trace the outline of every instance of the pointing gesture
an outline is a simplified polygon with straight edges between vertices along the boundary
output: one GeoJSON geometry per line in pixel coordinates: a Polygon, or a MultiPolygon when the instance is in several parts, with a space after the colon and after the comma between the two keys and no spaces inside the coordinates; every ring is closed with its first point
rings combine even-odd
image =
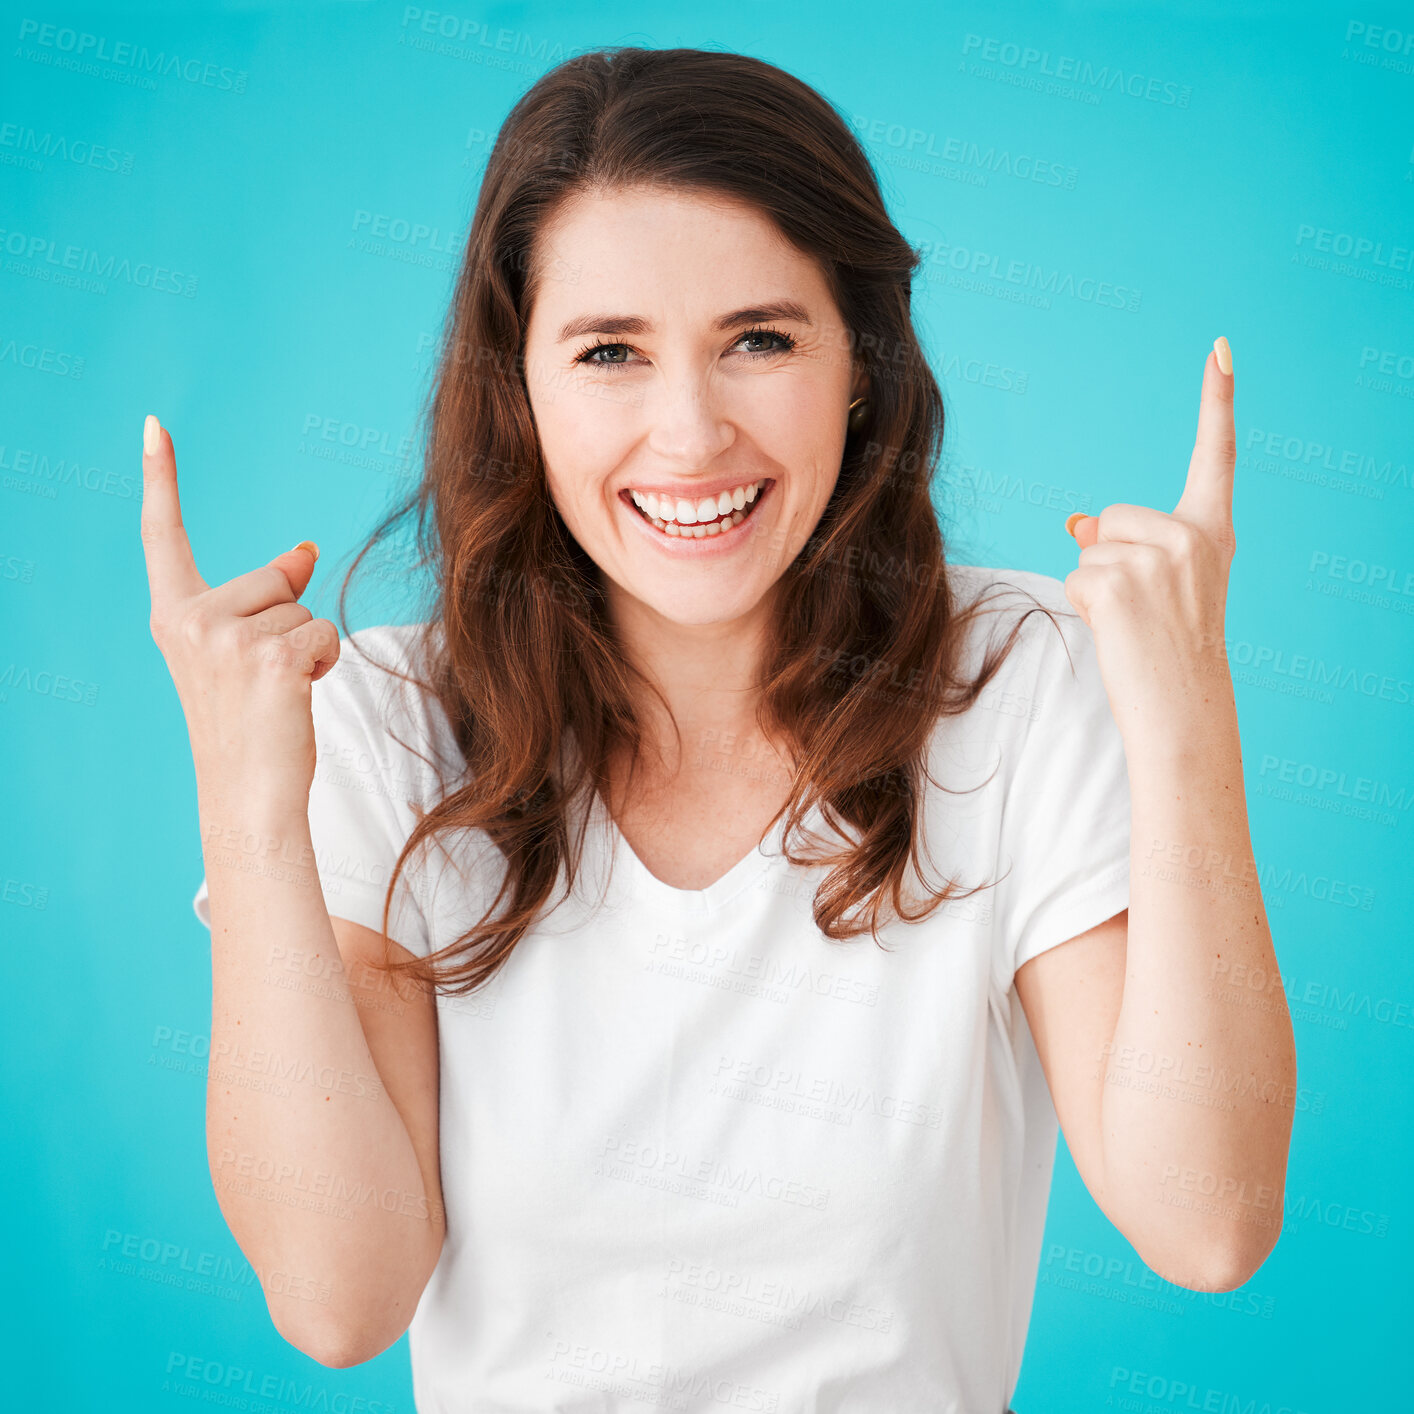
{"type": "Polygon", "coordinates": [[[1229,570],[1235,551],[1233,492],[1236,458],[1233,364],[1227,340],[1219,337],[1205,364],[1196,438],[1183,491],[1172,513],[1125,503],[1107,505],[1098,516],[1071,515],[1066,525],[1081,547],[1078,566],[1064,580],[1067,597],[1094,632],[1098,662],[1120,730],[1143,730],[1173,721],[1175,712],[1205,703],[1229,677],[1224,646],[1225,611],[1229,570]]]}
{"type": "Polygon", "coordinates": [[[315,763],[310,687],[339,659],[338,628],[297,602],[312,574],[318,549],[308,540],[259,567],[214,588],[207,585],[198,570],[182,520],[173,443],[156,418],[149,415],[144,430],[141,532],[151,597],[150,630],[172,676],[186,718],[199,785],[223,795],[237,790],[306,803],[315,763]]]}

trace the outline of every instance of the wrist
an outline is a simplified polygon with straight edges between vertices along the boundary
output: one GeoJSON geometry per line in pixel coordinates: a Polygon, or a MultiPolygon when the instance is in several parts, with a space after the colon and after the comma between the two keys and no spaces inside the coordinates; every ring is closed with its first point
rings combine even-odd
{"type": "Polygon", "coordinates": [[[1218,774],[1225,779],[1242,779],[1241,745],[1235,709],[1229,700],[1225,703],[1211,697],[1197,710],[1186,712],[1176,710],[1132,721],[1122,734],[1130,783],[1156,779],[1181,785],[1218,774]]]}
{"type": "Polygon", "coordinates": [[[197,788],[198,815],[204,841],[208,835],[247,831],[281,835],[308,831],[308,790],[287,782],[246,779],[237,782],[218,777],[198,777],[197,788]]]}

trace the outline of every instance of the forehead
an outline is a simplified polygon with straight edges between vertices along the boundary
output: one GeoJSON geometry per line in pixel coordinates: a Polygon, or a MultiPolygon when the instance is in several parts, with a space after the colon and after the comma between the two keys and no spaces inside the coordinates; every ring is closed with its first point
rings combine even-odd
{"type": "Polygon", "coordinates": [[[704,318],[769,297],[791,296],[825,314],[832,308],[827,283],[815,259],[791,244],[764,211],[728,195],[653,188],[578,193],[566,200],[537,233],[531,264],[541,275],[530,321],[532,327],[590,310],[657,317],[704,318]]]}

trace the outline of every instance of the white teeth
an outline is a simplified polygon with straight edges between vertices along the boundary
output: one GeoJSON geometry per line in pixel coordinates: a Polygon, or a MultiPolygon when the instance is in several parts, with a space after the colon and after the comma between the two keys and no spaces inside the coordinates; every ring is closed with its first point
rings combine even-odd
{"type": "MultiPolygon", "coordinates": [[[[651,522],[659,530],[671,536],[680,536],[686,538],[698,538],[720,534],[728,526],[723,522],[714,522],[706,524],[695,523],[689,526],[680,526],[674,521],[664,521],[655,519],[651,522]]],[[[735,526],[745,518],[743,512],[734,510],[730,518],[730,526],[735,526]]]]}
{"type": "MultiPolygon", "coordinates": [[[[712,523],[734,511],[739,513],[756,499],[765,481],[761,481],[722,492],[715,498],[704,498],[696,503],[683,499],[671,499],[653,492],[630,491],[631,499],[650,519],[667,524],[676,524],[684,528],[703,523],[712,523]]],[[[705,529],[701,532],[687,532],[695,534],[720,532],[705,529]]]]}
{"type": "Polygon", "coordinates": [[[720,493],[716,499],[705,498],[695,505],[687,500],[673,500],[653,492],[629,491],[630,497],[657,530],[668,535],[690,538],[702,538],[718,535],[740,524],[747,514],[746,508],[757,499],[766,482],[761,481],[720,493]]]}

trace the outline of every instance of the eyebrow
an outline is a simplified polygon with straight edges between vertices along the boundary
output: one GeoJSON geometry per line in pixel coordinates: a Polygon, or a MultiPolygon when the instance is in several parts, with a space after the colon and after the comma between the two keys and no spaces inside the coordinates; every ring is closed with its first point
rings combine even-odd
{"type": "MultiPolygon", "coordinates": [[[[778,299],[762,304],[748,306],[721,316],[714,321],[712,328],[717,331],[725,331],[742,325],[774,321],[788,321],[814,327],[814,323],[803,306],[790,299],[778,299]]],[[[593,314],[574,318],[564,324],[559,331],[559,343],[589,334],[613,335],[626,334],[637,335],[653,332],[653,324],[640,316],[626,315],[593,314]]]]}

